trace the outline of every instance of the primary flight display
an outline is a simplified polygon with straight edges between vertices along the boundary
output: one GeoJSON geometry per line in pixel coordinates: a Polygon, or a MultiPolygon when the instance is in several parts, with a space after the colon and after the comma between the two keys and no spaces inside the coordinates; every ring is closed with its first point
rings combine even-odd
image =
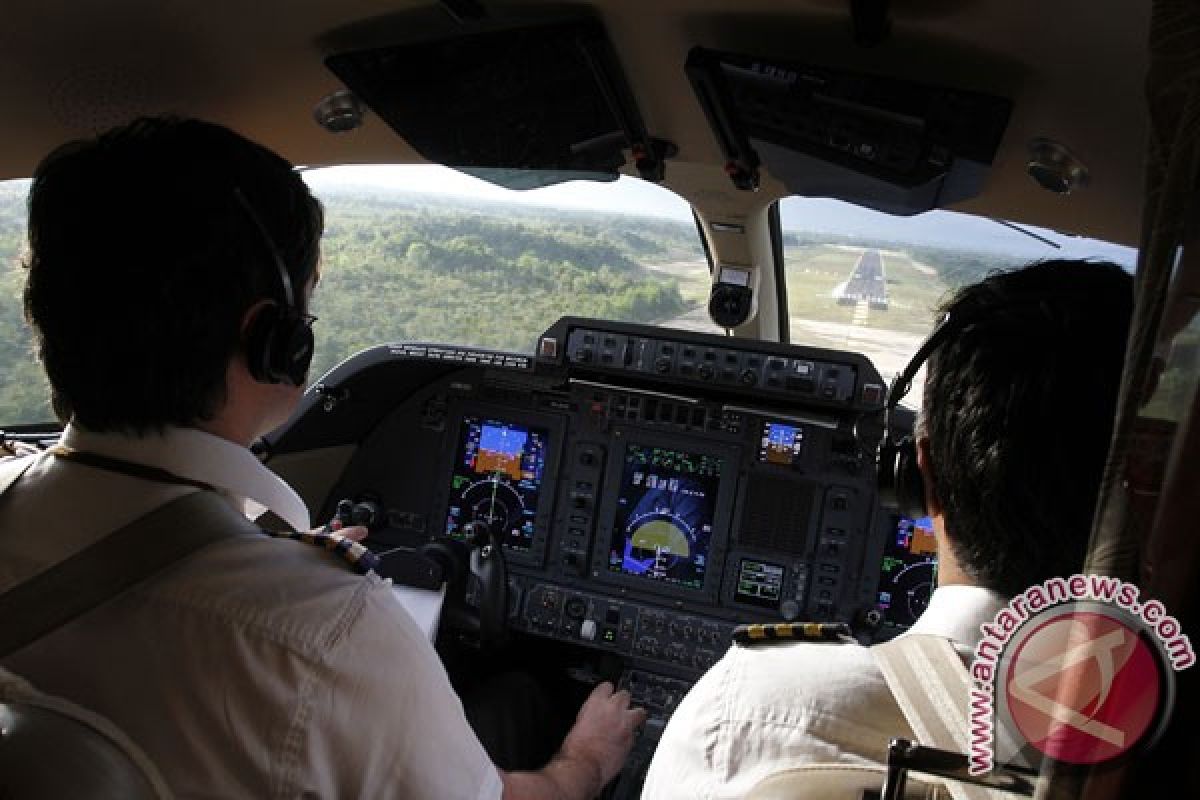
{"type": "Polygon", "coordinates": [[[501,420],[469,416],[463,419],[451,483],[445,531],[450,536],[466,537],[469,524],[483,525],[506,547],[520,551],[527,551],[532,545],[546,461],[547,430],[501,420]]]}

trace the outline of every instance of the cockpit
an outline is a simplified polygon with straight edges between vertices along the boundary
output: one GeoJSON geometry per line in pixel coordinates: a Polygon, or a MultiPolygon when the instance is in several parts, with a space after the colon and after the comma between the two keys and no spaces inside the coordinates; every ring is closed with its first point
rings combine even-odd
{"type": "MultiPolygon", "coordinates": [[[[97,44],[85,70],[38,72],[29,89],[54,93],[34,111],[37,132],[0,160],[0,415],[6,440],[31,445],[52,441],[58,429],[20,304],[29,171],[46,148],[93,126],[81,97],[103,104],[104,75],[122,96],[112,115],[173,109],[216,114],[272,141],[292,161],[325,210],[319,283],[312,300],[316,354],[300,406],[286,423],[254,443],[254,454],[300,493],[315,521],[367,526],[366,545],[436,645],[454,678],[512,662],[583,684],[607,679],[628,690],[650,716],[608,798],[636,798],[662,731],[685,693],[735,642],[795,625],[815,635],[884,643],[908,629],[925,609],[938,578],[937,548],[930,520],[882,501],[877,468],[879,441],[916,426],[924,372],[908,375],[908,394],[891,403],[891,390],[936,324],[939,306],[952,291],[999,271],[1050,258],[1099,259],[1135,271],[1143,113],[1118,114],[1138,100],[1130,70],[1092,52],[1085,63],[1104,70],[1109,98],[1065,62],[1043,28],[995,31],[984,16],[921,3],[921,12],[876,3],[827,4],[800,16],[771,4],[674,4],[666,11],[450,1],[434,4],[368,2],[326,14],[311,2],[296,14],[296,36],[263,35],[281,53],[268,63],[254,36],[233,34],[229,64],[212,67],[214,103],[177,62],[138,96],[142,56],[97,44]],[[242,102],[235,102],[240,68],[253,77],[242,102]],[[1009,51],[985,47],[995,34],[1009,51]]],[[[20,13],[49,43],[75,41],[93,12],[65,9],[75,22],[54,33],[30,3],[20,13]]],[[[1138,34],[1110,25],[1095,38],[1119,56],[1144,59],[1138,34]]],[[[163,30],[149,52],[186,40],[215,58],[220,35],[163,30]]],[[[293,11],[268,2],[264,18],[278,24],[293,11]]],[[[1,56],[33,71],[40,55],[1,56]]]]}

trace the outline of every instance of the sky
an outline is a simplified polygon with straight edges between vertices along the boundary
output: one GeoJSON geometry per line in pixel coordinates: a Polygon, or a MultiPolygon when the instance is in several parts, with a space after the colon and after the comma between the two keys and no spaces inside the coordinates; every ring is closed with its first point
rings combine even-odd
{"type": "Polygon", "coordinates": [[[686,201],[660,186],[623,175],[617,182],[573,181],[533,190],[512,191],[445,167],[426,165],[345,166],[305,171],[305,179],[319,194],[320,188],[351,185],[403,190],[441,195],[488,199],[525,205],[644,214],[692,222],[692,213],[686,201]]]}
{"type": "MultiPolygon", "coordinates": [[[[1030,226],[1021,226],[1061,245],[1057,249],[986,218],[938,210],[910,217],[893,216],[830,199],[792,197],[782,203],[781,220],[785,231],[869,234],[872,239],[890,238],[898,242],[916,242],[958,248],[993,251],[1026,257],[1105,258],[1132,268],[1136,259],[1136,249],[1030,226]]],[[[691,223],[693,217],[687,202],[663,187],[623,175],[614,183],[574,181],[534,190],[511,191],[445,167],[422,165],[348,166],[306,171],[305,178],[319,195],[322,188],[361,186],[559,208],[630,213],[669,218],[691,223]]]]}

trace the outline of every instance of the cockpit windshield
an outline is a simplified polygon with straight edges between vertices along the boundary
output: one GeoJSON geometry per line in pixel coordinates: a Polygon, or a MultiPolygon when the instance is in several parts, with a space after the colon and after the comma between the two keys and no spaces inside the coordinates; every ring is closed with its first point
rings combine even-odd
{"type": "Polygon", "coordinates": [[[717,331],[705,312],[710,283],[708,265],[689,204],[667,189],[627,176],[612,182],[574,181],[526,191],[511,191],[444,167],[408,165],[404,166],[348,166],[306,171],[305,179],[327,209],[321,284],[312,306],[319,318],[313,379],[359,349],[390,341],[426,341],[532,353],[536,337],[559,316],[571,315],[717,331]]]}
{"type": "MultiPolygon", "coordinates": [[[[319,317],[311,381],[360,349],[387,342],[425,341],[531,353],[537,336],[559,316],[572,315],[718,331],[705,312],[710,283],[708,264],[689,204],[667,189],[627,176],[612,182],[575,181],[524,191],[509,190],[447,168],[421,165],[338,166],[304,171],[304,178],[326,208],[320,284],[310,310],[319,317]]],[[[48,387],[36,360],[21,308],[28,180],[0,182],[0,423],[8,425],[51,422],[48,387]]],[[[538,186],[536,174],[527,183],[538,186]]]]}
{"type": "MultiPolygon", "coordinates": [[[[893,216],[831,199],[789,197],[780,201],[790,338],[794,343],[860,352],[868,356],[889,382],[906,365],[935,323],[937,307],[955,290],[994,271],[1012,269],[1034,261],[1061,258],[1089,258],[1111,261],[1133,271],[1138,251],[1118,244],[964,214],[938,210],[910,217],[893,216]]],[[[925,374],[919,372],[904,404],[918,409],[925,374]]]]}
{"type": "MultiPolygon", "coordinates": [[[[386,342],[425,341],[531,353],[536,336],[561,315],[572,315],[653,324],[720,333],[705,311],[711,282],[708,262],[688,203],[667,189],[628,176],[612,182],[574,181],[516,192],[447,168],[421,165],[337,166],[303,171],[304,178],[327,209],[320,286],[313,299],[317,348],[311,380],[363,348],[386,342]]],[[[790,339],[796,343],[865,353],[887,379],[901,370],[933,325],[935,308],[948,293],[991,272],[1046,258],[1100,258],[1134,269],[1134,248],[950,212],[934,211],[911,217],[891,216],[833,200],[792,197],[780,201],[790,339]]],[[[21,307],[27,180],[0,182],[0,421],[8,425],[51,421],[48,386],[35,358],[21,307]]],[[[919,407],[922,374],[905,404],[919,407]]]]}

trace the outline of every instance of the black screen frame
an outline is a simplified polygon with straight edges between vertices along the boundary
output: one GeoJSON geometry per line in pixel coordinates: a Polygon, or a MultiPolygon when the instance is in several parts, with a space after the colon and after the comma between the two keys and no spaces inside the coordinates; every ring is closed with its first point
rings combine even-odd
{"type": "Polygon", "coordinates": [[[715,605],[720,591],[726,556],[731,540],[734,502],[737,494],[741,462],[741,447],[706,442],[698,446],[694,438],[668,435],[624,427],[614,428],[605,473],[605,491],[599,507],[598,524],[592,547],[590,576],[597,582],[646,595],[715,605]],[[679,451],[723,459],[718,479],[707,561],[703,582],[700,588],[680,586],[608,570],[609,551],[618,512],[626,452],[630,445],[679,451]]]}
{"type": "Polygon", "coordinates": [[[531,428],[539,428],[546,431],[545,457],[546,461],[539,493],[537,511],[534,517],[534,534],[528,550],[519,550],[506,545],[502,550],[507,563],[538,568],[543,566],[556,503],[559,464],[565,440],[566,420],[559,415],[522,411],[471,402],[452,405],[447,412],[448,418],[455,421],[445,429],[450,444],[443,448],[442,462],[439,466],[438,494],[434,504],[435,515],[431,539],[449,538],[444,527],[449,512],[451,493],[450,488],[468,419],[477,418],[531,428]]]}

